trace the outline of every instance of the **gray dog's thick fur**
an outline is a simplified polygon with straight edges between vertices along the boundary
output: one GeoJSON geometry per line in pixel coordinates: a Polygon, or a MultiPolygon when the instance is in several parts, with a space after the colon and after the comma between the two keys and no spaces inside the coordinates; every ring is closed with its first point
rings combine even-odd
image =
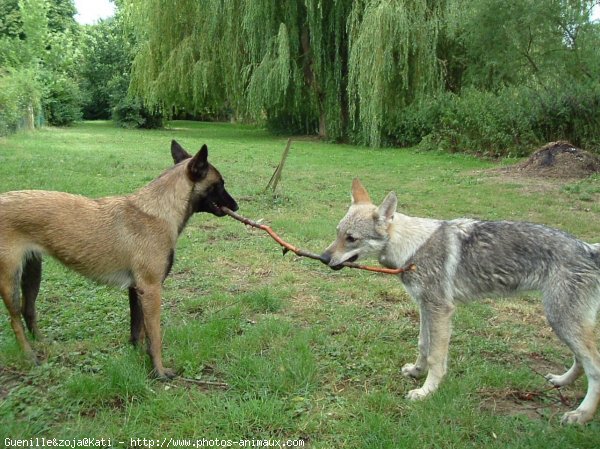
{"type": "Polygon", "coordinates": [[[422,399],[436,390],[446,372],[448,348],[451,332],[451,320],[456,304],[491,295],[508,295],[524,291],[541,290],[547,320],[557,335],[573,352],[575,360],[571,368],[562,375],[548,374],[547,379],[555,386],[567,386],[585,372],[588,379],[588,390],[585,398],[577,409],[562,416],[565,423],[584,423],[592,419],[600,401],[600,357],[594,335],[597,314],[600,307],[600,244],[587,244],[564,232],[537,224],[502,221],[495,222],[461,219],[449,221],[410,217],[396,212],[397,200],[392,191],[379,207],[372,204],[366,191],[356,179],[353,184],[351,207],[338,226],[338,237],[322,255],[332,268],[339,268],[342,262],[377,255],[381,264],[392,269],[414,263],[417,271],[400,274],[407,290],[420,307],[419,355],[415,363],[405,365],[402,370],[404,375],[415,378],[428,374],[423,386],[408,393],[408,399],[422,399]]]}

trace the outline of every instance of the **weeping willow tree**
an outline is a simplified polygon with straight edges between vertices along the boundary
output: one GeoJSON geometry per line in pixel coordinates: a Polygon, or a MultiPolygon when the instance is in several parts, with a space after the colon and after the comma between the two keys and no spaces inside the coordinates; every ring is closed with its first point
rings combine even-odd
{"type": "Polygon", "coordinates": [[[237,108],[235,90],[241,88],[240,77],[241,61],[237,58],[242,54],[234,48],[235,39],[225,39],[225,35],[239,35],[240,24],[229,20],[233,15],[226,10],[235,10],[241,2],[237,1],[155,0],[126,0],[125,8],[126,19],[136,34],[139,48],[132,67],[131,94],[142,97],[149,107],[159,106],[192,112],[213,112],[225,107],[237,108]],[[230,106],[227,101],[235,101],[230,106]]]}
{"type": "Polygon", "coordinates": [[[324,2],[320,0],[305,0],[307,26],[306,33],[302,39],[303,52],[306,56],[304,66],[305,79],[311,85],[316,96],[319,116],[319,135],[340,140],[347,139],[349,122],[348,95],[348,31],[347,22],[355,2],[351,0],[337,0],[330,2],[324,2]]]}
{"type": "Polygon", "coordinates": [[[335,139],[343,137],[348,119],[347,109],[347,18],[352,6],[352,0],[336,0],[331,2],[290,0],[277,2],[270,0],[125,0],[124,6],[129,23],[136,32],[140,47],[133,65],[131,93],[142,97],[148,104],[195,112],[229,110],[238,118],[265,119],[272,128],[315,133],[335,139]]]}
{"type": "Polygon", "coordinates": [[[140,47],[133,65],[131,91],[149,104],[189,111],[215,113],[227,109],[238,118],[265,119],[270,127],[291,132],[317,133],[330,139],[341,140],[351,135],[368,144],[378,145],[398,110],[426,93],[439,88],[442,72],[436,56],[439,25],[447,2],[427,0],[237,0],[125,0],[125,7],[129,22],[136,31],[140,47]]]}
{"type": "Polygon", "coordinates": [[[399,113],[408,105],[437,91],[442,86],[443,72],[438,57],[437,49],[447,5],[442,1],[400,0],[364,0],[356,2],[349,20],[350,39],[349,84],[350,112],[358,140],[373,146],[380,146],[383,132],[392,131],[399,113]]]}
{"type": "Polygon", "coordinates": [[[248,61],[243,70],[248,84],[243,93],[247,112],[251,117],[258,118],[261,114],[265,114],[269,126],[276,130],[308,131],[316,127],[315,118],[318,108],[314,92],[303,70],[309,55],[305,54],[302,44],[303,37],[306,32],[305,13],[304,5],[300,2],[294,1],[275,2],[262,0],[244,2],[242,10],[242,20],[243,38],[246,44],[248,61]]]}

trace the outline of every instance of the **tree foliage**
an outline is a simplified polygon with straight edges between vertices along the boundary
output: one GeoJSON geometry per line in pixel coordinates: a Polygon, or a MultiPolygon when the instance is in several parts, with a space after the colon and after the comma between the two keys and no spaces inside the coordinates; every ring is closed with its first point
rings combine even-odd
{"type": "Polygon", "coordinates": [[[176,9],[163,0],[135,1],[125,1],[130,21],[138,33],[140,48],[134,62],[132,77],[132,90],[150,102],[188,111],[220,113],[227,111],[236,117],[258,119],[265,117],[271,127],[308,132],[317,130],[334,138],[342,136],[347,113],[343,110],[347,65],[347,43],[346,18],[353,3],[349,0],[322,2],[315,0],[274,2],[266,0],[247,1],[239,0],[232,1],[212,0],[196,1],[186,0],[178,1],[176,9]],[[326,127],[326,117],[331,124],[326,127]]]}
{"type": "Polygon", "coordinates": [[[131,67],[135,49],[135,38],[124,24],[123,17],[118,10],[116,16],[82,27],[82,40],[80,46],[82,54],[82,63],[79,71],[81,88],[84,94],[83,114],[85,119],[114,119],[118,126],[136,128],[155,128],[162,127],[163,121],[163,115],[160,108],[147,108],[141,99],[128,94],[131,67]]]}
{"type": "Polygon", "coordinates": [[[364,142],[378,147],[381,142],[381,133],[399,118],[397,113],[413,102],[436,92],[441,85],[442,75],[437,53],[437,46],[441,24],[445,14],[445,2],[432,2],[409,0],[366,0],[361,8],[356,3],[349,21],[350,34],[349,85],[351,113],[356,128],[363,131],[359,134],[364,142]]]}
{"type": "Polygon", "coordinates": [[[141,45],[133,67],[132,90],[148,101],[186,110],[219,112],[226,108],[237,117],[255,119],[265,118],[270,128],[291,131],[316,132],[332,139],[354,138],[377,146],[381,141],[381,134],[400,109],[426,94],[436,91],[441,85],[442,69],[436,54],[440,29],[446,10],[446,2],[431,2],[420,0],[339,0],[327,2],[316,0],[273,2],[269,0],[243,1],[205,0],[201,1],[181,0],[175,4],[161,0],[127,0],[129,22],[136,28],[141,45]]]}
{"type": "Polygon", "coordinates": [[[544,0],[511,0],[508,6],[505,0],[477,0],[457,18],[461,21],[455,25],[457,39],[461,42],[464,53],[465,67],[464,84],[490,90],[501,86],[522,84],[534,80],[543,84],[559,78],[571,77],[575,79],[589,78],[597,68],[598,53],[594,43],[598,43],[598,26],[590,22],[590,9],[598,1],[544,0]]]}
{"type": "Polygon", "coordinates": [[[5,134],[17,128],[24,122],[26,127],[32,127],[35,120],[40,122],[43,115],[50,124],[67,125],[80,118],[80,98],[78,85],[76,81],[78,63],[77,26],[73,18],[75,8],[72,0],[4,0],[0,5],[0,82],[5,88],[3,101],[0,105],[0,126],[5,134]]]}
{"type": "Polygon", "coordinates": [[[127,38],[118,18],[110,18],[93,25],[83,26],[81,49],[84,57],[80,68],[81,86],[84,93],[84,102],[83,111],[85,119],[111,119],[112,109],[120,99],[126,97],[129,83],[129,75],[133,53],[131,40],[127,38]]]}
{"type": "MultiPolygon", "coordinates": [[[[126,20],[135,32],[138,45],[132,69],[131,91],[148,103],[168,110],[262,121],[275,131],[315,133],[333,140],[349,140],[374,146],[413,142],[441,135],[434,120],[425,124],[421,119],[436,110],[444,110],[444,126],[465,120],[461,101],[479,111],[501,106],[508,114],[515,90],[537,101],[531,107],[541,114],[544,100],[572,85],[587,86],[595,92],[600,76],[600,24],[590,21],[590,11],[598,0],[331,0],[284,0],[277,2],[269,0],[122,0],[126,20]],[[409,137],[400,134],[403,129],[411,129],[409,137]],[[434,109],[426,106],[431,102],[438,104],[434,109]]],[[[486,125],[509,137],[511,121],[493,117],[486,125]]],[[[544,134],[523,116],[531,128],[517,127],[529,137],[517,141],[541,139],[544,134]]],[[[593,109],[586,129],[592,129],[598,105],[577,100],[593,109]]],[[[471,140],[469,145],[490,145],[483,137],[471,140]]],[[[570,90],[580,96],[585,89],[570,90]]]]}

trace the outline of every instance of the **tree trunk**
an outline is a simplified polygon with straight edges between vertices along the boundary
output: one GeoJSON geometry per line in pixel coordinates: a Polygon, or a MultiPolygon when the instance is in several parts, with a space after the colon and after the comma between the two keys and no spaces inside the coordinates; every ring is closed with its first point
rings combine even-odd
{"type": "Polygon", "coordinates": [[[309,30],[304,28],[301,35],[301,41],[303,52],[303,71],[306,84],[314,91],[317,100],[317,104],[319,119],[319,123],[318,134],[320,138],[327,138],[327,128],[324,104],[324,97],[325,95],[316,79],[316,78],[313,68],[313,62],[310,41],[309,30]]]}
{"type": "Polygon", "coordinates": [[[33,130],[35,125],[34,109],[33,105],[29,104],[27,108],[27,112],[24,119],[24,128],[28,130],[33,130]]]}
{"type": "Polygon", "coordinates": [[[319,125],[318,136],[323,139],[327,138],[327,133],[326,120],[325,113],[322,107],[320,107],[319,116],[320,114],[319,121],[319,125]]]}

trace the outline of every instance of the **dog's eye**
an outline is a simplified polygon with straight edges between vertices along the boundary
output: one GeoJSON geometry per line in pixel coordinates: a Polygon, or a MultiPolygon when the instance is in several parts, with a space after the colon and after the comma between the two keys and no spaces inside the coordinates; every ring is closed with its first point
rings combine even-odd
{"type": "Polygon", "coordinates": [[[357,239],[351,235],[347,235],[346,237],[346,241],[351,243],[356,242],[357,239]]]}

